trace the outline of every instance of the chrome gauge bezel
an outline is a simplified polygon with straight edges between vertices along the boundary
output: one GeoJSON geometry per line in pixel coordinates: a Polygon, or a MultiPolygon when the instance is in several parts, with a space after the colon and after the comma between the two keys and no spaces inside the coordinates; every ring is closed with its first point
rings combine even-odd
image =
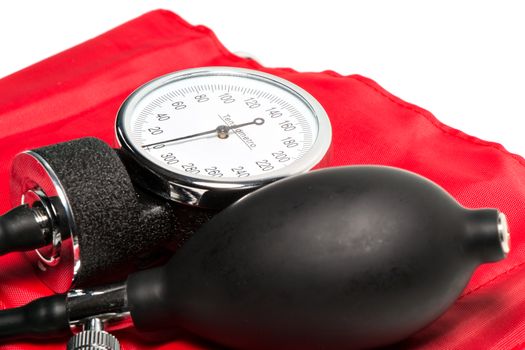
{"type": "Polygon", "coordinates": [[[319,102],[310,94],[298,86],[286,80],[270,74],[254,70],[232,67],[205,67],[179,71],[162,76],[143,85],[133,92],[123,103],[117,114],[116,127],[117,140],[121,147],[124,157],[132,162],[132,167],[137,167],[137,179],[140,184],[165,198],[186,204],[207,207],[220,207],[225,205],[246,193],[277,180],[306,172],[326,161],[328,156],[331,143],[332,134],[330,122],[327,114],[319,102]],[[274,85],[298,97],[310,110],[317,117],[318,127],[318,132],[315,142],[304,156],[286,167],[264,174],[257,175],[244,179],[202,179],[161,166],[144,156],[131,139],[131,130],[127,129],[126,119],[131,116],[140,101],[148,96],[152,91],[179,80],[197,77],[218,75],[235,76],[257,80],[274,85]]]}

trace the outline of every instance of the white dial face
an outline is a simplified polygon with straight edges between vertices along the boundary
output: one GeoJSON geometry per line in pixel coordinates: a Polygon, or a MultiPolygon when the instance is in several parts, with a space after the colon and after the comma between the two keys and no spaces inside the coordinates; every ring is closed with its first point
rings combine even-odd
{"type": "Polygon", "coordinates": [[[144,94],[131,110],[126,111],[123,122],[124,130],[136,151],[155,164],[167,170],[197,179],[223,181],[259,179],[293,165],[305,157],[316,141],[319,129],[319,117],[309,103],[290,87],[264,77],[223,72],[219,72],[182,76],[167,82],[144,94]]]}

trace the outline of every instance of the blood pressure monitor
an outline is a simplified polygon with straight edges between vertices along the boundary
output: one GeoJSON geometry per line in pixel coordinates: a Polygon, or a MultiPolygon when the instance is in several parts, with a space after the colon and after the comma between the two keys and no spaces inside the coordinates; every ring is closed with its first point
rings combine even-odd
{"type": "Polygon", "coordinates": [[[140,87],[123,102],[116,119],[116,138],[121,147],[116,150],[100,139],[83,138],[30,150],[18,154],[13,161],[11,172],[11,199],[14,209],[0,219],[8,223],[17,222],[0,235],[5,243],[0,246],[0,255],[12,251],[25,251],[40,278],[56,292],[63,293],[72,287],[85,286],[121,278],[131,270],[154,264],[161,256],[160,252],[169,242],[175,250],[218,212],[245,195],[269,183],[322,166],[328,159],[331,140],[331,127],[326,113],[320,104],[306,91],[286,80],[263,72],[231,67],[207,67],[179,71],[155,79],[140,87]]]}

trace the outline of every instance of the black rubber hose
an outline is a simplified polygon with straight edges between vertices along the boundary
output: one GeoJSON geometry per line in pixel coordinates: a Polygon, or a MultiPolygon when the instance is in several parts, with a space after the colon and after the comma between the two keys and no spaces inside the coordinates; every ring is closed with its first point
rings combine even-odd
{"type": "Polygon", "coordinates": [[[48,244],[46,237],[40,224],[37,220],[34,210],[26,205],[22,205],[13,209],[0,217],[0,256],[10,252],[19,251],[26,251],[42,247],[48,244]]]}
{"type": "Polygon", "coordinates": [[[45,338],[58,337],[66,335],[70,333],[69,329],[68,316],[66,301],[66,295],[60,294],[38,299],[24,306],[0,311],[0,338],[2,342],[15,339],[19,337],[45,338]]]}

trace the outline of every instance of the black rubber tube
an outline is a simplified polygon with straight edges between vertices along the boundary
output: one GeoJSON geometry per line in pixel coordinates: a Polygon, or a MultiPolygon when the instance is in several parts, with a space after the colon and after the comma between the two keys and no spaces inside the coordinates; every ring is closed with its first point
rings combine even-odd
{"type": "Polygon", "coordinates": [[[26,251],[42,247],[48,243],[40,225],[37,221],[33,209],[26,205],[22,205],[11,210],[2,216],[0,216],[0,256],[10,252],[19,251],[26,251]]]}
{"type": "Polygon", "coordinates": [[[0,311],[0,336],[1,342],[3,342],[21,337],[44,338],[59,337],[69,334],[68,314],[66,303],[66,295],[60,294],[38,299],[22,307],[4,310],[0,311]]]}

